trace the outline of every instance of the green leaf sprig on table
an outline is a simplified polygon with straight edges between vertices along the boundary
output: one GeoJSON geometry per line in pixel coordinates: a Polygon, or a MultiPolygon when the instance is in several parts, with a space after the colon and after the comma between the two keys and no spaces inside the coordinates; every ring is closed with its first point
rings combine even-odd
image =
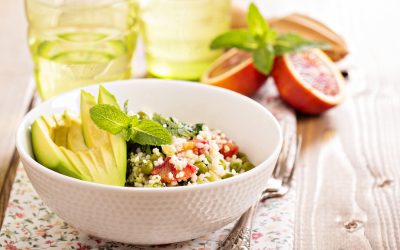
{"type": "Polygon", "coordinates": [[[330,47],[325,43],[316,41],[310,41],[295,33],[280,34],[276,31],[270,28],[267,22],[261,14],[255,4],[251,3],[248,10],[247,19],[248,28],[229,31],[220,35],[213,40],[210,46],[211,49],[230,48],[237,48],[246,51],[251,52],[254,64],[257,70],[267,75],[271,72],[275,57],[288,53],[298,52],[313,48],[326,49],[330,47]]]}
{"type": "Polygon", "coordinates": [[[121,133],[125,140],[143,145],[159,146],[172,143],[172,135],[168,130],[158,123],[149,119],[139,117],[135,115],[129,116],[118,107],[106,104],[97,104],[90,109],[90,116],[94,123],[100,128],[112,134],[119,134],[121,133]]]}

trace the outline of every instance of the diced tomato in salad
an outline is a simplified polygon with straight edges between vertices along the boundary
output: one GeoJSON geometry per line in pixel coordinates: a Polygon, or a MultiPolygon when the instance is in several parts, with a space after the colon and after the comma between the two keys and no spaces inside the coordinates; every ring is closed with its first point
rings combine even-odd
{"type": "Polygon", "coordinates": [[[166,183],[170,183],[175,181],[178,182],[183,181],[187,181],[191,176],[197,172],[197,168],[191,164],[187,164],[185,168],[182,169],[184,170],[176,170],[175,166],[171,163],[170,162],[171,157],[166,157],[164,161],[161,165],[155,167],[151,173],[151,175],[160,175],[161,179],[161,182],[166,183]],[[177,176],[181,171],[185,174],[182,176],[177,177],[177,176]]]}
{"type": "Polygon", "coordinates": [[[227,142],[229,143],[222,144],[219,152],[226,158],[231,157],[235,155],[239,152],[239,147],[235,144],[231,142],[227,142]]]}

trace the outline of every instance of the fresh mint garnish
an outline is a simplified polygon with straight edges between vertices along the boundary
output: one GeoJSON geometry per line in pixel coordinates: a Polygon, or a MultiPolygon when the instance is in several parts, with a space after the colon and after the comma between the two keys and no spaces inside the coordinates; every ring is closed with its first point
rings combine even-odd
{"type": "Polygon", "coordinates": [[[172,135],[185,137],[189,138],[194,137],[195,134],[192,127],[183,123],[182,123],[171,117],[170,118],[166,118],[162,116],[159,114],[155,113],[154,115],[153,113],[153,121],[154,121],[166,128],[172,135]]]}
{"type": "Polygon", "coordinates": [[[229,31],[225,33],[222,34],[214,39],[210,45],[211,49],[227,48],[231,48],[234,47],[243,50],[251,52],[258,48],[258,44],[254,36],[250,31],[246,30],[238,29],[240,30],[229,31]]]}
{"type": "Polygon", "coordinates": [[[211,49],[230,48],[237,48],[252,53],[253,61],[257,70],[267,75],[271,72],[273,65],[275,56],[279,56],[288,53],[303,51],[312,48],[316,48],[325,49],[330,47],[326,43],[311,41],[305,39],[299,35],[294,33],[278,34],[275,30],[271,29],[266,21],[259,11],[257,7],[254,3],[251,3],[248,10],[247,19],[248,28],[246,29],[232,30],[220,35],[213,40],[210,46],[211,49]]]}
{"type": "Polygon", "coordinates": [[[269,30],[269,26],[267,22],[266,22],[264,18],[259,11],[257,7],[253,2],[249,6],[247,17],[248,30],[255,36],[258,36],[262,38],[265,38],[269,30]]]}
{"type": "Polygon", "coordinates": [[[105,104],[97,104],[90,109],[90,114],[93,121],[99,128],[104,130],[113,134],[117,134],[121,133],[125,139],[125,140],[144,145],[160,146],[161,145],[170,144],[172,141],[171,133],[157,122],[147,119],[139,119],[136,115],[132,116],[129,116],[116,106],[105,104]]]}
{"type": "Polygon", "coordinates": [[[253,54],[253,60],[258,70],[265,74],[269,74],[271,72],[273,65],[275,55],[274,52],[273,46],[270,45],[272,44],[264,44],[264,46],[261,46],[256,49],[253,54]]]}
{"type": "Polygon", "coordinates": [[[171,135],[168,130],[167,130],[162,126],[156,122],[146,119],[140,120],[137,126],[132,126],[131,129],[135,131],[134,142],[135,142],[142,145],[150,145],[157,146],[166,144],[170,144],[172,142],[171,135]]]}
{"type": "Polygon", "coordinates": [[[121,132],[124,128],[128,127],[129,123],[129,117],[122,111],[117,107],[112,105],[106,104],[98,104],[90,109],[91,118],[96,125],[100,128],[109,132],[113,134],[117,134],[121,132]]]}
{"type": "Polygon", "coordinates": [[[285,33],[287,34],[282,34],[278,35],[274,46],[274,50],[277,56],[278,55],[282,55],[288,53],[298,52],[313,48],[317,48],[326,49],[330,47],[326,44],[322,42],[309,41],[305,39],[301,36],[295,33],[285,33]]]}

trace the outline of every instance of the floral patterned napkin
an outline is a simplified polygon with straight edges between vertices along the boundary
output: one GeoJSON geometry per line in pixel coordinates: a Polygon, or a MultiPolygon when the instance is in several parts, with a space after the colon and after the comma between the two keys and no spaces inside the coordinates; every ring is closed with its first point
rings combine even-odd
{"type": "MultiPolygon", "coordinates": [[[[87,235],[69,225],[48,209],[35,192],[22,166],[19,166],[17,171],[4,221],[0,233],[0,248],[8,250],[27,249],[74,249],[78,250],[101,249],[131,249],[136,250],[159,249],[211,250],[217,248],[218,244],[227,236],[234,224],[233,223],[217,231],[194,240],[161,246],[136,246],[107,241],[87,235]]],[[[277,199],[271,199],[259,205],[253,224],[252,243],[252,250],[292,249],[294,240],[295,191],[292,189],[285,197],[277,199]]],[[[271,82],[266,85],[255,98],[260,103],[270,109],[279,120],[288,119],[295,125],[296,120],[293,112],[284,105],[276,95],[276,91],[271,82]]]]}

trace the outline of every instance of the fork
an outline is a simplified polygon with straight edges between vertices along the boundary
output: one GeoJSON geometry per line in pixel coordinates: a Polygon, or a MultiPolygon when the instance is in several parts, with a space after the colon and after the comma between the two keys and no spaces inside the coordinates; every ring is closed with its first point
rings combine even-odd
{"type": "Polygon", "coordinates": [[[288,125],[284,126],[284,139],[283,146],[271,177],[268,181],[267,188],[262,192],[258,202],[257,202],[242,215],[230,233],[218,248],[218,250],[250,250],[251,241],[252,221],[256,210],[259,203],[271,198],[276,198],[281,197],[288,193],[296,164],[296,160],[299,154],[302,141],[301,135],[296,137],[288,132],[288,125]]]}

